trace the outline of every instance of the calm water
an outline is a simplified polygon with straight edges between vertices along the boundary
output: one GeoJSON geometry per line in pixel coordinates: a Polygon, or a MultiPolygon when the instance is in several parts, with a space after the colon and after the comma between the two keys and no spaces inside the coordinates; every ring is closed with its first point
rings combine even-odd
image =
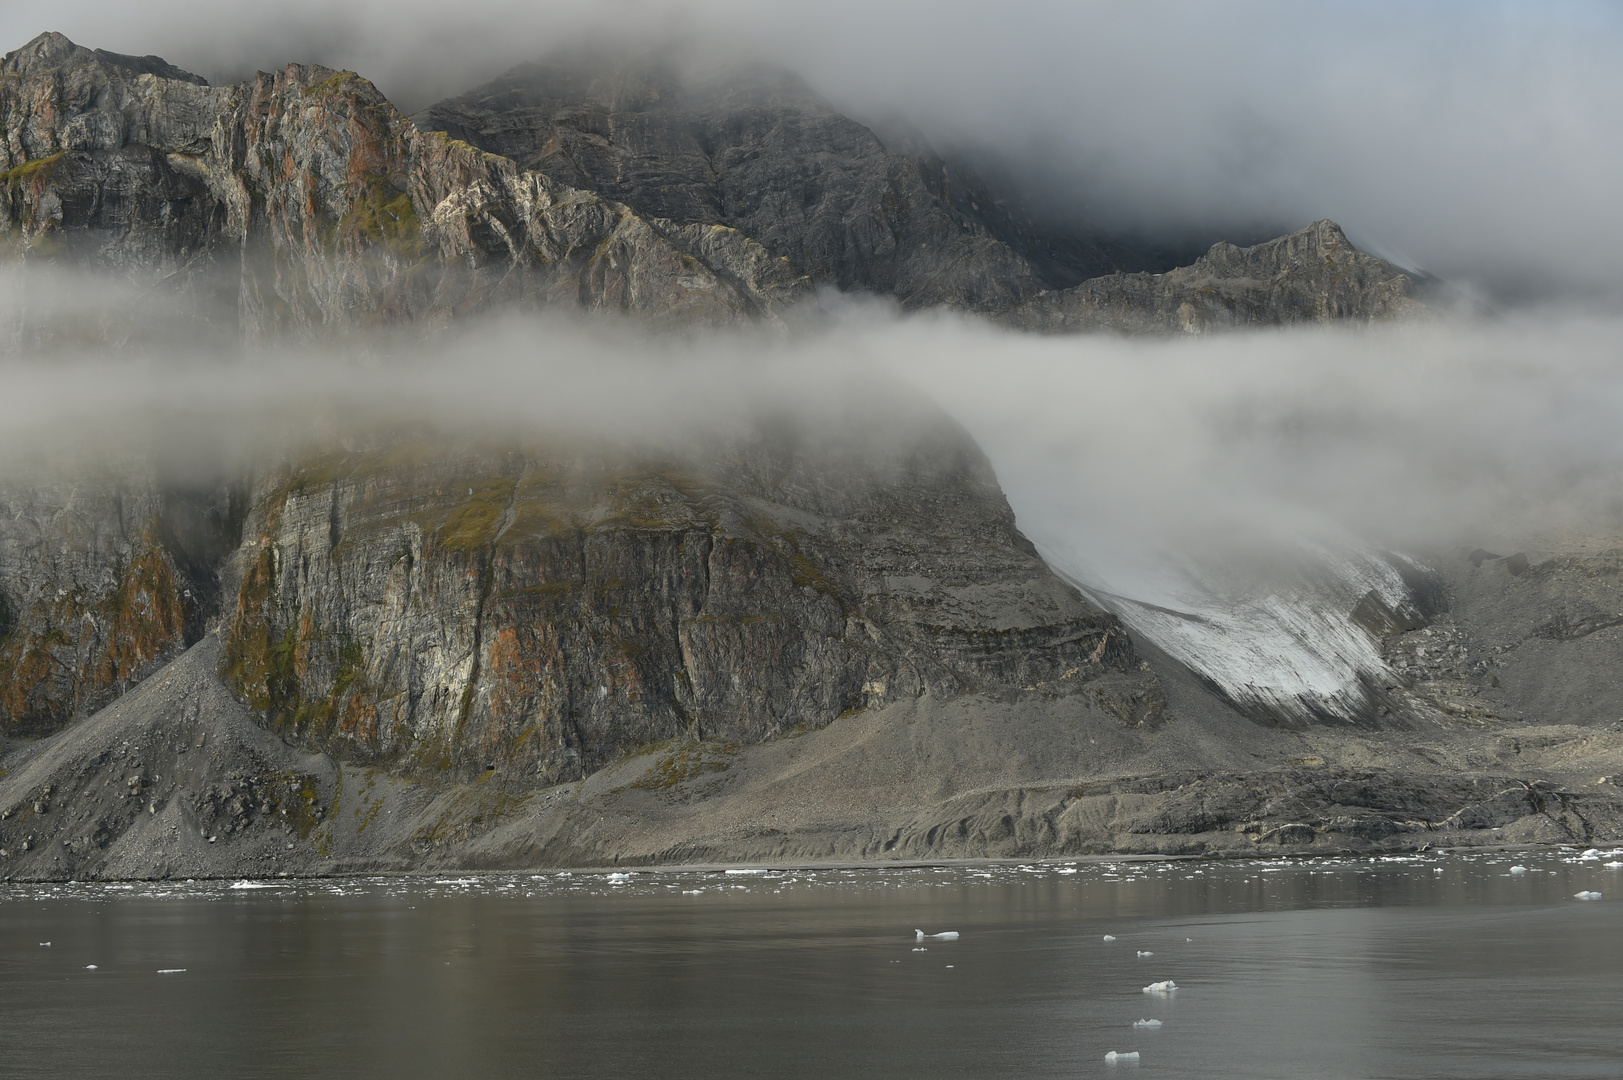
{"type": "Polygon", "coordinates": [[[732,874],[708,873],[370,880],[231,888],[231,884],[0,886],[0,1076],[502,1077],[1068,1077],[1110,1075],[1213,1077],[1623,1077],[1623,867],[1573,853],[1227,863],[1127,863],[732,874]],[[959,941],[916,943],[913,928],[960,931],[959,941]],[[1169,978],[1180,987],[1172,996],[1148,996],[1142,987],[1169,978]],[[1141,1052],[1138,1064],[1106,1064],[1109,1050],[1141,1052]],[[1601,901],[1573,900],[1580,889],[1603,892],[1601,901]],[[1134,1029],[1138,1018],[1162,1019],[1160,1029],[1134,1029]]]}

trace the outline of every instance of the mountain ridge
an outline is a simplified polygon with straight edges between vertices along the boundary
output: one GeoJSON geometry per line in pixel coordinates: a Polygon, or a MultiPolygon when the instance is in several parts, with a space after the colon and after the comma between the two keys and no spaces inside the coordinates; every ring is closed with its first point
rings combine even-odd
{"type": "Polygon", "coordinates": [[[246,336],[337,334],[394,323],[431,329],[493,307],[560,307],[632,316],[671,326],[781,322],[790,308],[810,306],[814,285],[892,297],[905,308],[958,307],[1031,329],[1198,333],[1230,326],[1402,317],[1421,309],[1413,280],[1315,224],[1289,237],[1245,250],[1219,244],[1184,272],[1096,275],[1069,288],[1051,289],[1059,263],[1105,269],[1105,255],[1043,236],[967,174],[920,145],[902,155],[780,71],[728,74],[696,88],[667,73],[528,65],[407,119],[360,75],[297,65],[220,88],[158,60],[89,50],[49,33],[0,60],[0,223],[11,259],[54,259],[157,277],[221,295],[220,306],[246,336]],[[1253,275],[1273,255],[1266,283],[1253,275]]]}

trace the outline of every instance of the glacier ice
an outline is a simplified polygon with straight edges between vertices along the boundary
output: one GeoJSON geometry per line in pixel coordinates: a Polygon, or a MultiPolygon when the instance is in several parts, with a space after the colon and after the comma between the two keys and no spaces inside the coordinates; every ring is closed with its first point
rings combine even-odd
{"type": "Polygon", "coordinates": [[[1602,898],[1603,894],[1597,891],[1581,891],[1573,895],[1575,899],[1584,900],[1598,900],[1602,898]]]}
{"type": "Polygon", "coordinates": [[[1529,870],[1524,866],[1518,865],[1514,865],[1509,868],[1509,873],[1515,875],[1525,874],[1529,870]]]}
{"type": "Polygon", "coordinates": [[[1138,1051],[1125,1052],[1109,1051],[1105,1056],[1105,1061],[1109,1062],[1128,1061],[1138,1061],[1140,1056],[1138,1051]]]}
{"type": "Polygon", "coordinates": [[[1175,982],[1171,980],[1157,982],[1143,988],[1144,994],[1169,994],[1177,990],[1178,988],[1175,982]]]}
{"type": "Polygon", "coordinates": [[[1141,1019],[1133,1023],[1134,1028],[1157,1028],[1163,1025],[1159,1019],[1141,1019]]]}
{"type": "Polygon", "coordinates": [[[1139,950],[1136,955],[1140,958],[1154,956],[1153,952],[1149,951],[1139,950]]]}
{"type": "Polygon", "coordinates": [[[1111,942],[1117,940],[1114,935],[1104,934],[1102,940],[1106,942],[1111,942]]]}

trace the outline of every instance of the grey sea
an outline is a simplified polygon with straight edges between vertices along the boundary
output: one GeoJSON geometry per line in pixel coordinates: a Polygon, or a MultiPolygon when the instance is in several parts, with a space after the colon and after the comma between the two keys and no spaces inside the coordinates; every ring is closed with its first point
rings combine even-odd
{"type": "Polygon", "coordinates": [[[840,870],[694,871],[301,881],[24,885],[0,886],[0,1077],[1072,1077],[1087,1076],[1447,1078],[1623,1076],[1623,851],[1565,851],[1302,860],[1061,862],[840,870]]]}

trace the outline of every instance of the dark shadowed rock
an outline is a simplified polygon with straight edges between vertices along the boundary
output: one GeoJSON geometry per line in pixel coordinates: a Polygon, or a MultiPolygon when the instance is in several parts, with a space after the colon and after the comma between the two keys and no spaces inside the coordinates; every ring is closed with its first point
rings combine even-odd
{"type": "Polygon", "coordinates": [[[925,182],[942,174],[907,155],[891,152],[871,129],[837,112],[790,73],[745,67],[689,84],[655,62],[587,55],[519,66],[491,83],[430,107],[414,117],[420,128],[442,131],[569,184],[623,202],[644,214],[686,224],[721,224],[741,231],[822,284],[897,297],[907,308],[945,304],[977,310],[1000,310],[1036,291],[1040,283],[1026,260],[925,182]]]}

